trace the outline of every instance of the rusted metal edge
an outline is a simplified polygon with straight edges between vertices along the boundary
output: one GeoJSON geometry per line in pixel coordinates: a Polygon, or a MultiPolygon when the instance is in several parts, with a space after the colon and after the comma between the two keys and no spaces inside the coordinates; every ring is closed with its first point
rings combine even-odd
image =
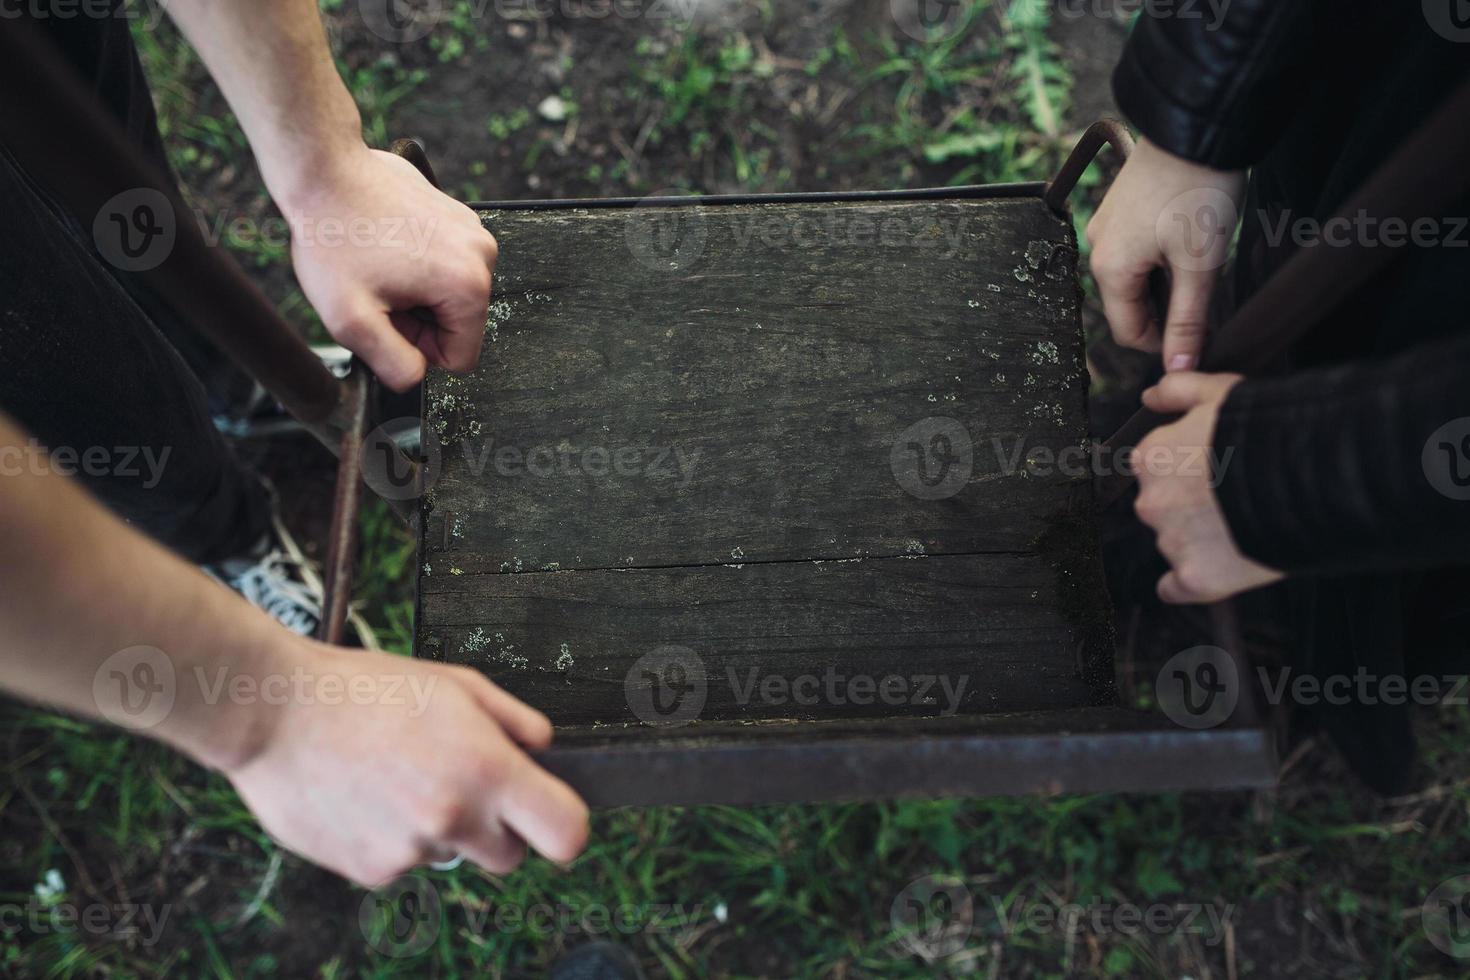
{"type": "Polygon", "coordinates": [[[722,804],[739,806],[910,798],[974,797],[1036,794],[1245,789],[1274,785],[1278,771],[1269,735],[1261,729],[1182,730],[1002,735],[887,735],[883,737],[823,739],[794,735],[790,739],[744,743],[734,738],[555,747],[536,755],[537,761],[566,782],[594,807],[722,804]]]}
{"type": "Polygon", "coordinates": [[[338,454],[338,466],[324,572],[324,606],[317,637],[324,643],[341,644],[350,605],[362,487],[360,474],[362,450],[368,426],[370,378],[365,367],[355,361],[343,385],[343,404],[345,417],[338,454]]]}
{"type": "Polygon", "coordinates": [[[469,202],[467,206],[475,210],[523,210],[698,206],[785,203],[821,203],[902,201],[915,200],[1013,198],[1041,197],[1047,185],[1042,182],[1015,182],[979,185],[963,185],[894,190],[879,190],[672,196],[552,199],[469,202]]]}
{"type": "Polygon", "coordinates": [[[1046,184],[1042,193],[1043,203],[1060,214],[1065,211],[1067,199],[1083,173],[1104,145],[1111,145],[1124,161],[1134,149],[1135,141],[1123,122],[1111,117],[1098,120],[1086,129],[1053,179],[1046,184]]]}

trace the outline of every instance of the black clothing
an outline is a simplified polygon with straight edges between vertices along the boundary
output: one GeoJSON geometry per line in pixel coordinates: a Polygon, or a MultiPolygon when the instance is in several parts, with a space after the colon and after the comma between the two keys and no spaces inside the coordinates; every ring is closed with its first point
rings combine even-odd
{"type": "MultiPolygon", "coordinates": [[[[1246,556],[1295,574],[1287,585],[1296,672],[1322,675],[1367,671],[1380,677],[1465,665],[1470,639],[1470,435],[1470,199],[1448,208],[1421,243],[1392,244],[1388,215],[1375,215],[1347,234],[1401,251],[1385,272],[1360,286],[1268,375],[1238,384],[1223,406],[1214,438],[1216,454],[1232,452],[1216,493],[1234,537],[1246,556]]],[[[1142,13],[1114,78],[1116,100],[1145,137],[1176,155],[1217,168],[1252,167],[1230,287],[1237,304],[1259,287],[1297,247],[1333,247],[1327,242],[1298,246],[1290,230],[1310,231],[1331,216],[1448,94],[1470,77],[1470,45],[1449,39],[1428,22],[1420,3],[1233,1],[1213,32],[1203,20],[1142,13]]],[[[1405,785],[1413,750],[1403,707],[1356,704],[1315,707],[1321,721],[1371,784],[1388,791],[1405,785]]]]}
{"type": "MultiPolygon", "coordinates": [[[[97,254],[90,215],[71,215],[46,191],[46,175],[29,173],[0,145],[0,199],[6,203],[6,233],[0,236],[0,407],[51,452],[52,470],[74,474],[104,504],[183,556],[202,563],[246,554],[269,532],[269,497],[262,483],[236,459],[211,420],[206,393],[191,366],[221,360],[134,281],[97,254]]],[[[153,106],[124,15],[105,18],[81,15],[37,20],[139,147],[167,172],[153,106]]],[[[7,466],[37,466],[34,448],[29,462],[6,459],[7,466]]]]}

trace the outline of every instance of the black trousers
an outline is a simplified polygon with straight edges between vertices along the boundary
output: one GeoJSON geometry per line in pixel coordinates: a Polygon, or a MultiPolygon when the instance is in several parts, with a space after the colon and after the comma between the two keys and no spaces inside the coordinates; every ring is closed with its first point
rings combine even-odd
{"type": "MultiPolygon", "coordinates": [[[[183,352],[198,366],[210,357],[188,331],[99,255],[92,238],[92,216],[69,215],[47,192],[44,174],[29,174],[0,146],[0,193],[4,217],[0,232],[0,408],[36,440],[21,453],[0,455],[0,472],[25,467],[74,475],[111,510],[190,560],[207,562],[245,553],[269,529],[269,500],[264,486],[234,455],[212,422],[205,390],[183,352]]],[[[146,153],[166,169],[150,98],[124,18],[50,20],[49,27],[64,53],[146,153]]]]}

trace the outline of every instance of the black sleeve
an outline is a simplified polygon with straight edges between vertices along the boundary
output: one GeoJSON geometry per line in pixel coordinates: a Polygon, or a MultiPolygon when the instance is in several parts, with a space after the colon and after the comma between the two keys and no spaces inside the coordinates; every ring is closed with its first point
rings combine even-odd
{"type": "Polygon", "coordinates": [[[1219,483],[1216,493],[1236,542],[1248,557],[1285,571],[1328,572],[1470,564],[1470,338],[1419,346],[1395,359],[1306,372],[1282,378],[1244,381],[1235,387],[1223,405],[1214,437],[1219,483]]]}
{"type": "Polygon", "coordinates": [[[1232,0],[1226,3],[1199,2],[1145,3],[1113,76],[1114,97],[1124,115],[1147,139],[1179,157],[1218,169],[1243,169],[1261,158],[1289,119],[1309,57],[1311,4],[1303,0],[1232,0]]]}

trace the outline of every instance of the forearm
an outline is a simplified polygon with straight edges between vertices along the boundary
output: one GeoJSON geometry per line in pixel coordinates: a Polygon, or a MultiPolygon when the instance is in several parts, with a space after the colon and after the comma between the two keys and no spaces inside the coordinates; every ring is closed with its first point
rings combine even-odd
{"type": "Polygon", "coordinates": [[[1470,484],[1470,454],[1470,421],[1453,432],[1442,428],[1458,419],[1470,419],[1470,338],[1423,346],[1393,360],[1303,373],[1286,378],[1243,382],[1234,389],[1222,407],[1215,433],[1216,458],[1224,462],[1217,496],[1236,541],[1247,557],[1292,572],[1333,572],[1377,568],[1429,567],[1470,561],[1470,484]]]}
{"type": "Polygon", "coordinates": [[[130,678],[104,678],[94,690],[99,669],[110,656],[129,647],[150,646],[162,651],[174,673],[172,708],[145,731],[208,765],[223,769],[249,756],[265,740],[270,719],[258,706],[232,703],[226,695],[209,701],[208,692],[220,690],[199,681],[216,676],[220,667],[257,677],[290,669],[278,661],[291,646],[286,631],[234,594],[109,514],[68,479],[37,465],[24,465],[25,435],[0,413],[0,634],[0,684],[10,693],[93,718],[105,715],[96,690],[105,698],[130,678]]]}
{"type": "Polygon", "coordinates": [[[254,151],[266,184],[277,204],[288,208],[342,168],[353,155],[364,150],[360,115],[333,62],[315,0],[170,0],[168,11],[200,55],[234,111],[254,151]]]}

